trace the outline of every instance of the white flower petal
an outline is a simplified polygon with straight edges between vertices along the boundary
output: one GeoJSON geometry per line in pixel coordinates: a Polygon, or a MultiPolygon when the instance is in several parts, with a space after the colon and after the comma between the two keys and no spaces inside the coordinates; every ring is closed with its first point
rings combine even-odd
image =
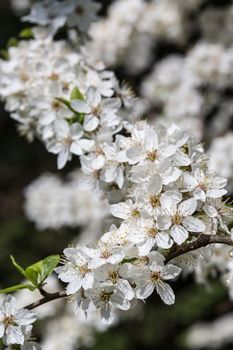
{"type": "Polygon", "coordinates": [[[74,280],[69,283],[66,290],[67,295],[70,295],[75,293],[81,288],[82,284],[82,280],[81,276],[76,276],[74,280]]]}
{"type": "Polygon", "coordinates": [[[143,153],[143,149],[140,147],[133,147],[129,149],[128,149],[126,153],[127,158],[133,163],[136,163],[144,159],[145,158],[145,154],[143,153]]]}
{"type": "Polygon", "coordinates": [[[120,203],[111,205],[110,207],[110,211],[113,216],[123,219],[127,219],[129,216],[129,207],[126,203],[122,202],[120,203]]]}
{"type": "Polygon", "coordinates": [[[137,298],[140,299],[145,299],[149,297],[153,292],[154,290],[154,286],[152,282],[150,281],[143,281],[145,282],[140,282],[137,286],[135,292],[137,298]]]}
{"type": "Polygon", "coordinates": [[[99,123],[99,118],[95,117],[97,116],[91,115],[86,115],[84,119],[84,125],[83,123],[84,130],[89,131],[87,132],[91,132],[93,131],[98,127],[99,123]]]}
{"type": "Polygon", "coordinates": [[[85,290],[92,288],[94,283],[94,277],[92,273],[93,272],[88,272],[83,276],[82,285],[85,290]]]}
{"type": "Polygon", "coordinates": [[[219,198],[223,196],[227,193],[227,190],[223,189],[210,189],[212,190],[208,190],[206,193],[206,196],[212,198],[219,198]]]}
{"type": "Polygon", "coordinates": [[[170,264],[169,264],[165,266],[164,267],[162,271],[162,278],[165,280],[167,280],[175,278],[179,275],[182,270],[178,267],[174,265],[170,264]]]}
{"type": "Polygon", "coordinates": [[[80,139],[78,142],[79,146],[86,152],[87,152],[91,151],[95,144],[95,141],[94,140],[84,139],[80,139]]]}
{"type": "Polygon", "coordinates": [[[217,212],[216,208],[212,207],[214,206],[208,205],[207,204],[202,207],[202,208],[209,217],[213,218],[218,216],[218,212],[217,212]]]}
{"type": "Polygon", "coordinates": [[[167,233],[163,232],[158,232],[155,237],[155,241],[158,247],[162,248],[163,249],[168,249],[172,246],[173,242],[171,238],[167,233]]]}
{"type": "Polygon", "coordinates": [[[70,104],[72,108],[73,109],[77,112],[82,113],[89,113],[91,112],[91,108],[89,107],[85,101],[81,100],[77,100],[79,99],[75,100],[72,100],[70,103],[70,104]]]}
{"type": "Polygon", "coordinates": [[[199,187],[195,188],[195,189],[193,193],[193,195],[196,200],[201,200],[199,201],[205,202],[206,198],[206,194],[204,190],[199,187]]]}
{"type": "Polygon", "coordinates": [[[179,225],[173,225],[171,229],[171,235],[175,242],[179,245],[180,245],[187,239],[189,235],[188,232],[183,226],[179,225]]]}
{"type": "Polygon", "coordinates": [[[13,326],[8,326],[6,330],[6,342],[8,345],[11,344],[18,344],[22,345],[24,342],[24,336],[20,328],[21,327],[13,326]]]}
{"type": "Polygon", "coordinates": [[[192,216],[187,216],[189,217],[184,218],[182,222],[183,225],[188,231],[193,232],[204,232],[205,230],[205,225],[201,220],[197,218],[192,216]]]}
{"type": "Polygon", "coordinates": [[[66,164],[69,159],[70,155],[69,149],[67,148],[63,149],[59,154],[57,160],[57,166],[59,170],[63,168],[66,164]]]}
{"type": "Polygon", "coordinates": [[[166,230],[170,228],[171,224],[171,218],[169,216],[165,215],[158,215],[157,220],[157,224],[159,229],[162,230],[166,230]]]}
{"type": "Polygon", "coordinates": [[[151,152],[158,149],[158,137],[156,131],[151,128],[152,129],[147,129],[145,135],[144,146],[146,150],[146,151],[151,152]]]}
{"type": "Polygon", "coordinates": [[[174,304],[175,300],[175,296],[173,291],[169,284],[165,283],[161,281],[158,281],[160,282],[156,284],[156,290],[159,295],[165,304],[170,305],[174,304]]]}
{"type": "Polygon", "coordinates": [[[185,172],[182,177],[183,183],[183,187],[186,189],[191,191],[192,190],[198,186],[198,182],[197,181],[192,175],[187,172],[185,172]]]}
{"type": "MultiPolygon", "coordinates": [[[[155,243],[155,239],[151,237],[149,237],[149,238],[138,244],[139,256],[144,256],[148,254],[151,250],[155,243]]],[[[133,238],[132,241],[134,242],[133,238]]]]}
{"type": "Polygon", "coordinates": [[[0,338],[2,338],[4,334],[5,330],[5,327],[3,323],[1,321],[0,323],[0,338]]]}
{"type": "Polygon", "coordinates": [[[191,198],[187,200],[186,200],[179,204],[178,208],[178,212],[183,216],[185,217],[191,215],[195,212],[197,206],[197,202],[196,199],[192,198],[191,198]]]}
{"type": "Polygon", "coordinates": [[[134,292],[132,288],[127,280],[123,279],[120,278],[118,281],[118,286],[119,290],[123,293],[126,299],[131,300],[134,298],[134,292]]]}
{"type": "Polygon", "coordinates": [[[112,323],[114,318],[112,312],[111,308],[109,304],[110,303],[104,303],[106,304],[102,304],[100,308],[100,313],[102,321],[107,324],[111,324],[112,323]]]}

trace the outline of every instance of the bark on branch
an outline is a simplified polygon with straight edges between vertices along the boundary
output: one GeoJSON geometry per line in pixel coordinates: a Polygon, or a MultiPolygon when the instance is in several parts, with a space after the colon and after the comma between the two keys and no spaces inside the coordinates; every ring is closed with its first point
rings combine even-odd
{"type": "Polygon", "coordinates": [[[233,246],[233,240],[228,236],[218,235],[220,234],[214,235],[208,235],[200,234],[196,240],[189,243],[185,243],[180,246],[178,246],[172,251],[168,254],[165,260],[165,263],[167,263],[173,259],[184,254],[195,250],[206,246],[210,244],[222,243],[231,246],[233,246]]]}
{"type": "MultiPolygon", "coordinates": [[[[185,243],[180,246],[178,246],[175,248],[166,256],[165,263],[167,263],[175,258],[176,258],[184,254],[198,249],[206,246],[210,244],[214,244],[218,243],[225,244],[231,246],[233,246],[233,240],[228,236],[224,236],[219,234],[215,235],[208,235],[200,234],[197,239],[192,242],[189,243],[185,243]]],[[[35,302],[25,307],[29,310],[31,310],[39,306],[54,300],[62,298],[67,297],[66,290],[54,293],[49,293],[41,289],[40,291],[43,297],[35,302]]]]}

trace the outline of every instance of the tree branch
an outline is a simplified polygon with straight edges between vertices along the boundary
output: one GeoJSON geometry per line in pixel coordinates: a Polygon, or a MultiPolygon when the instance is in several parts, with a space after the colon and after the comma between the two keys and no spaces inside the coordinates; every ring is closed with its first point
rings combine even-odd
{"type": "Polygon", "coordinates": [[[25,307],[26,309],[31,310],[42,305],[51,301],[66,297],[67,296],[66,291],[59,291],[61,292],[51,293],[46,292],[46,296],[45,296],[42,298],[25,307]]]}
{"type": "MultiPolygon", "coordinates": [[[[165,260],[165,263],[167,263],[173,259],[178,257],[184,254],[206,246],[210,244],[222,243],[231,246],[233,246],[233,240],[228,236],[224,236],[219,234],[217,235],[208,235],[200,234],[197,239],[189,243],[185,243],[180,246],[176,246],[167,256],[165,260]]],[[[29,310],[33,309],[49,302],[55,300],[66,297],[67,296],[66,291],[62,291],[54,293],[49,293],[42,289],[40,289],[40,291],[43,296],[44,297],[31,304],[25,307],[29,310]]]]}
{"type": "Polygon", "coordinates": [[[225,244],[231,246],[233,246],[233,241],[231,237],[220,235],[208,235],[200,234],[196,240],[189,243],[185,243],[180,246],[177,247],[168,254],[165,260],[165,263],[167,263],[171,260],[186,253],[190,252],[195,250],[206,246],[210,244],[219,243],[225,244]]]}

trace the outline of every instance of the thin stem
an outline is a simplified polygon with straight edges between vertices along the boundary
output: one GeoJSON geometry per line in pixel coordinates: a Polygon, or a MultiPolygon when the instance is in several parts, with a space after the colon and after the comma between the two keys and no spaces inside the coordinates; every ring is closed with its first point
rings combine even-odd
{"type": "Polygon", "coordinates": [[[231,246],[233,246],[233,241],[231,237],[219,235],[208,235],[200,234],[197,239],[187,244],[183,244],[180,246],[178,246],[167,255],[165,262],[166,263],[175,258],[184,254],[195,250],[206,246],[210,244],[222,243],[231,246]]]}
{"type": "Polygon", "coordinates": [[[66,297],[67,295],[65,291],[59,291],[61,292],[51,293],[46,292],[46,296],[34,302],[27,306],[26,305],[26,309],[31,310],[42,305],[51,301],[66,297]]]}

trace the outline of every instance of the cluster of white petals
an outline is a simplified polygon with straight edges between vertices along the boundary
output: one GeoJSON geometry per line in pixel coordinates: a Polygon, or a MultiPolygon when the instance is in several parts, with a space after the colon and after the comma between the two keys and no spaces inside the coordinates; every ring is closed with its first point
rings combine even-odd
{"type": "Polygon", "coordinates": [[[91,23],[97,19],[97,12],[100,10],[101,6],[100,4],[91,0],[77,0],[59,1],[48,0],[41,2],[35,2],[31,7],[30,14],[22,18],[24,21],[36,24],[42,26],[47,27],[50,33],[54,34],[61,28],[66,25],[70,28],[77,28],[81,31],[86,31],[91,23]]]}
{"type": "Polygon", "coordinates": [[[214,171],[219,175],[224,177],[228,179],[228,188],[231,193],[233,189],[233,155],[232,151],[233,147],[233,136],[232,132],[228,132],[227,134],[221,137],[216,138],[213,140],[209,149],[210,160],[209,163],[210,168],[214,171]]]}
{"type": "MultiPolygon", "coordinates": [[[[73,303],[75,313],[79,315],[77,323],[80,333],[74,330],[75,320],[65,313],[58,322],[49,324],[44,349],[61,346],[63,334],[67,332],[70,343],[63,346],[72,349],[78,340],[84,346],[92,342],[92,337],[80,315],[87,317],[89,324],[96,324],[96,314],[100,315],[103,323],[112,324],[117,312],[130,310],[137,300],[145,300],[155,291],[166,305],[175,303],[175,295],[170,284],[182,274],[194,273],[197,282],[203,282],[210,271],[220,272],[222,281],[229,287],[229,296],[233,296],[233,267],[225,248],[215,245],[213,249],[208,246],[174,259],[170,258],[170,254],[189,244],[195,243],[200,237],[216,236],[233,239],[229,227],[232,222],[232,208],[225,202],[227,179],[231,177],[231,164],[228,170],[216,156],[210,164],[202,145],[192,134],[201,135],[200,125],[206,113],[206,104],[210,108],[212,95],[208,92],[216,87],[217,93],[231,87],[233,79],[233,47],[198,41],[186,55],[172,55],[160,60],[152,72],[140,87],[145,103],[141,101],[137,104],[129,87],[120,84],[112,71],[105,69],[104,63],[113,65],[122,60],[126,66],[125,51],[132,51],[135,57],[145,42],[147,52],[151,52],[154,40],[164,39],[182,45],[185,41],[186,16],[200,5],[202,1],[163,0],[159,1],[130,0],[118,1],[112,5],[107,18],[91,26],[90,33],[92,40],[87,45],[74,48],[74,40],[54,40],[53,35],[64,25],[84,32],[95,18],[99,6],[91,0],[70,0],[56,2],[50,0],[34,5],[25,20],[43,26],[33,28],[33,39],[20,41],[17,46],[9,49],[7,60],[0,60],[0,95],[12,118],[16,120],[21,134],[25,134],[30,141],[35,137],[41,141],[49,152],[56,155],[58,169],[62,169],[72,158],[82,169],[65,182],[53,175],[43,176],[26,189],[26,211],[29,218],[36,223],[39,229],[87,225],[87,229],[91,231],[111,213],[113,217],[112,222],[95,243],[87,244],[87,240],[65,249],[61,265],[56,268],[57,277],[66,285],[66,294],[73,303]],[[147,120],[140,120],[140,113],[144,108],[150,110],[159,108],[159,123],[155,121],[149,112],[147,120]],[[192,132],[183,131],[174,122],[192,132]]],[[[26,338],[21,327],[34,322],[33,313],[24,310],[27,322],[11,310],[9,316],[4,303],[0,315],[0,336],[4,337],[6,344],[23,344],[26,338]]],[[[223,152],[231,149],[231,140],[229,135],[229,147],[224,141],[223,152]]],[[[136,63],[139,72],[147,58],[136,63]]],[[[131,66],[130,54],[127,65],[131,66]]],[[[213,142],[211,154],[215,153],[213,142]]]]}
{"type": "Polygon", "coordinates": [[[101,192],[94,192],[87,189],[83,189],[82,183],[80,180],[80,172],[76,172],[69,175],[71,177],[68,182],[63,182],[57,176],[50,174],[46,174],[33,181],[25,190],[25,211],[27,216],[31,221],[35,222],[38,229],[43,230],[48,228],[59,229],[66,226],[73,227],[81,226],[85,225],[89,230],[93,226],[99,225],[109,213],[109,206],[106,200],[102,199],[101,192]]]}
{"type": "Polygon", "coordinates": [[[26,309],[18,309],[16,303],[16,299],[8,294],[4,299],[0,308],[0,338],[3,338],[4,345],[18,344],[21,346],[21,350],[30,349],[36,348],[37,345],[32,342],[28,339],[30,336],[31,328],[31,324],[35,322],[37,318],[35,313],[26,309]]]}
{"type": "Polygon", "coordinates": [[[113,226],[101,237],[96,245],[78,245],[64,250],[64,265],[56,269],[60,279],[67,284],[67,294],[74,297],[77,309],[81,309],[85,313],[97,309],[105,322],[111,323],[113,319],[113,313],[115,309],[128,310],[133,299],[146,299],[155,289],[166,304],[173,304],[175,299],[174,293],[167,281],[175,278],[180,274],[181,270],[178,266],[165,263],[165,259],[171,248],[178,246],[186,242],[191,242],[201,234],[214,234],[221,230],[223,235],[231,235],[226,225],[232,210],[226,207],[221,199],[226,193],[226,180],[209,172],[206,158],[202,147],[195,138],[173,126],[167,129],[162,127],[156,133],[156,129],[144,122],[139,122],[132,127],[131,136],[116,135],[116,142],[118,146],[119,158],[117,167],[121,167],[124,178],[124,190],[125,200],[111,205],[110,209],[113,216],[121,219],[120,227],[113,226]]]}
{"type": "Polygon", "coordinates": [[[185,43],[188,25],[187,16],[201,4],[202,0],[184,2],[179,0],[153,0],[149,2],[144,0],[116,0],[109,8],[107,17],[91,25],[89,32],[92,40],[88,45],[88,50],[91,56],[104,60],[106,65],[116,65],[121,64],[127,67],[127,70],[132,73],[136,73],[143,70],[151,60],[151,53],[157,41],[162,40],[173,43],[177,42],[180,44],[185,43]]]}
{"type": "Polygon", "coordinates": [[[227,315],[220,317],[216,320],[212,322],[208,323],[201,322],[196,324],[189,329],[186,336],[186,342],[187,346],[191,349],[201,349],[205,348],[212,349],[219,349],[225,345],[232,346],[233,341],[232,332],[233,321],[233,317],[232,313],[227,314],[227,315]]]}
{"type": "MultiPolygon", "coordinates": [[[[160,61],[155,65],[153,70],[141,85],[142,96],[150,101],[150,108],[159,108],[159,118],[155,119],[155,123],[162,122],[168,125],[173,122],[200,138],[203,137],[203,126],[205,117],[210,109],[219,101],[221,100],[223,91],[230,87],[233,81],[232,71],[233,67],[233,47],[225,48],[220,44],[214,44],[202,41],[197,43],[185,56],[177,55],[170,55],[160,61]],[[184,120],[188,120],[187,124],[184,120]]],[[[229,125],[231,116],[232,106],[225,108],[223,103],[222,107],[223,113],[216,114],[215,121],[210,132],[220,132],[222,127],[229,125]]]]}

